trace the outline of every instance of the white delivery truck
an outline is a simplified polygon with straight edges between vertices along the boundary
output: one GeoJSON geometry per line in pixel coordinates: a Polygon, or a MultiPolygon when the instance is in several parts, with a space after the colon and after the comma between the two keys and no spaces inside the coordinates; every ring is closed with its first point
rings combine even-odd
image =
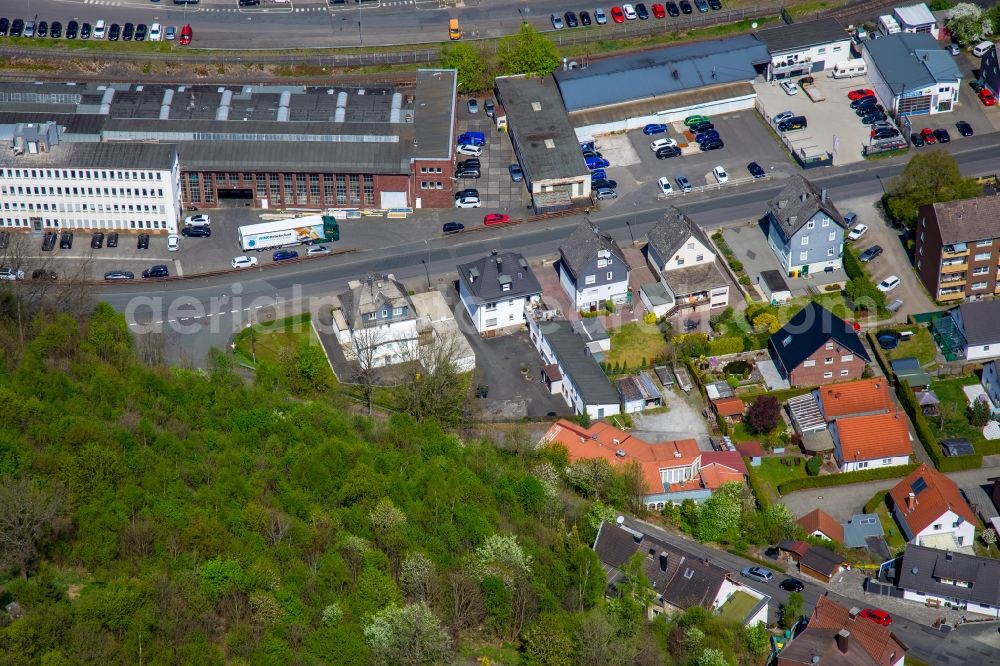
{"type": "Polygon", "coordinates": [[[339,225],[333,216],[318,214],[238,227],[238,241],[243,251],[254,250],[261,251],[296,245],[338,241],[340,237],[339,225]]]}
{"type": "Polygon", "coordinates": [[[862,59],[851,59],[839,62],[835,64],[832,75],[834,79],[849,78],[859,76],[863,76],[867,74],[867,67],[866,62],[862,59]]]}

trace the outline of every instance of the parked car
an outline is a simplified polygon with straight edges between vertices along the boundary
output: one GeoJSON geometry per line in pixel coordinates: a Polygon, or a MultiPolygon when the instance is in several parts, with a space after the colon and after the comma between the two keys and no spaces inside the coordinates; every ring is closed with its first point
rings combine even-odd
{"type": "Polygon", "coordinates": [[[960,54],[960,47],[956,44],[953,43],[948,45],[947,50],[951,56],[956,56],[960,54]]]}
{"type": "MultiPolygon", "coordinates": [[[[170,234],[167,238],[167,250],[172,252],[179,250],[180,242],[180,237],[175,234],[170,234]]],[[[183,230],[187,232],[187,229],[183,230]]]]}
{"type": "Polygon", "coordinates": [[[74,238],[74,234],[71,232],[64,232],[66,231],[60,233],[59,245],[60,249],[72,249],[73,242],[74,238]]]}
{"type": "Polygon", "coordinates": [[[576,15],[574,11],[567,11],[564,15],[564,20],[566,27],[570,28],[574,28],[579,26],[579,22],[576,15]]]}
{"type": "Polygon", "coordinates": [[[142,277],[147,279],[152,278],[164,278],[169,277],[169,271],[167,265],[155,265],[150,268],[142,271],[142,277]]]}
{"type": "Polygon", "coordinates": [[[778,113],[778,114],[773,117],[772,122],[777,125],[781,123],[794,117],[795,113],[789,110],[778,113]]]}
{"type": "Polygon", "coordinates": [[[194,227],[209,226],[211,222],[210,217],[204,214],[197,214],[185,218],[184,223],[186,227],[194,227]]]}
{"type": "Polygon", "coordinates": [[[617,191],[614,189],[606,187],[601,187],[594,190],[595,198],[596,200],[617,199],[617,191]]]}
{"type": "Polygon", "coordinates": [[[757,179],[766,177],[766,172],[759,164],[755,162],[750,162],[747,166],[748,171],[754,179],[757,179]]]}
{"type": "Polygon", "coordinates": [[[495,104],[492,99],[487,99],[484,103],[484,112],[487,116],[491,118],[495,116],[495,104]]]}
{"type": "Polygon", "coordinates": [[[638,18],[638,15],[634,7],[630,4],[622,4],[622,12],[624,13],[626,20],[634,20],[638,18]]]}
{"type": "Polygon", "coordinates": [[[477,196],[473,197],[469,196],[467,197],[462,197],[455,200],[455,208],[477,208],[481,207],[481,199],[477,196]]]}
{"type": "Polygon", "coordinates": [[[109,248],[118,248],[119,236],[118,232],[113,232],[108,234],[106,242],[106,246],[109,248]]]}
{"type": "Polygon", "coordinates": [[[562,18],[559,14],[553,13],[550,18],[553,28],[557,30],[563,29],[565,26],[562,18]]]}
{"type": "Polygon", "coordinates": [[[681,175],[675,179],[679,189],[684,193],[688,193],[692,191],[692,187],[689,180],[685,176],[681,175]]]}
{"type": "Polygon", "coordinates": [[[648,20],[650,15],[648,10],[644,3],[638,3],[635,7],[636,14],[639,20],[648,20]]]}
{"type": "Polygon", "coordinates": [[[977,94],[986,86],[978,80],[971,80],[969,83],[970,88],[977,94]]]}
{"type": "Polygon", "coordinates": [[[456,152],[461,155],[468,155],[478,157],[482,154],[482,148],[483,147],[469,144],[462,144],[457,147],[456,152]]]}
{"type": "Polygon", "coordinates": [[[721,149],[724,147],[724,142],[720,138],[710,139],[698,144],[701,151],[707,151],[721,149]]]}
{"type": "Polygon", "coordinates": [[[104,234],[99,232],[92,234],[90,245],[91,249],[100,249],[103,247],[104,239],[104,234]]]}
{"type": "Polygon", "coordinates": [[[108,281],[127,280],[134,280],[134,273],[130,271],[115,270],[104,273],[104,279],[108,281]]]}
{"type": "Polygon", "coordinates": [[[25,23],[23,19],[17,18],[12,21],[11,24],[9,34],[11,36],[22,36],[25,27],[25,23]]]}
{"type": "Polygon", "coordinates": [[[80,39],[89,39],[92,34],[92,26],[88,23],[84,22],[81,26],[80,31],[80,39]]]}
{"type": "Polygon", "coordinates": [[[0,20],[0,36],[7,36],[9,32],[10,28],[10,20],[3,16],[0,20]]]}
{"type": "MultiPolygon", "coordinates": [[[[44,234],[42,245],[41,247],[42,251],[51,251],[55,246],[57,239],[57,233],[49,231],[44,234]]],[[[9,232],[0,232],[1,233],[5,234],[5,239],[9,242],[9,232]]]]}
{"type": "Polygon", "coordinates": [[[721,165],[713,167],[713,174],[719,184],[723,184],[728,182],[729,178],[727,173],[721,165]]]}
{"type": "Polygon", "coordinates": [[[134,37],[135,41],[145,41],[147,34],[147,26],[141,23],[136,26],[135,34],[134,37]]]}
{"type": "Polygon", "coordinates": [[[678,145],[676,140],[672,138],[662,138],[654,140],[650,144],[650,149],[655,152],[662,148],[667,147],[675,147],[678,145]]]}
{"type": "Polygon", "coordinates": [[[492,213],[484,216],[484,225],[493,225],[504,224],[510,221],[509,215],[505,214],[496,213],[492,213]]]}
{"type": "Polygon", "coordinates": [[[911,133],[910,138],[911,143],[915,147],[922,147],[926,144],[921,134],[917,133],[911,133]]]}
{"type": "Polygon", "coordinates": [[[973,136],[974,132],[971,126],[968,122],[964,121],[958,121],[956,124],[956,128],[961,136],[966,137],[973,136]]]}
{"type": "Polygon", "coordinates": [[[884,112],[880,111],[876,111],[861,117],[862,124],[866,125],[870,125],[876,122],[886,121],[888,118],[884,112]]]}
{"type": "Polygon", "coordinates": [[[699,133],[714,130],[714,124],[709,121],[702,121],[688,126],[689,131],[696,134],[699,133]]]}
{"type": "Polygon", "coordinates": [[[588,26],[592,24],[591,16],[589,12],[585,10],[579,12],[580,25],[584,26],[588,26]]]}
{"type": "Polygon", "coordinates": [[[212,232],[210,227],[206,226],[197,226],[193,227],[184,227],[181,232],[184,237],[197,237],[206,238],[211,236],[212,232]]]}
{"type": "Polygon", "coordinates": [[[24,275],[23,271],[9,268],[0,268],[0,280],[5,281],[15,281],[24,279],[24,275]]]}
{"type": "Polygon", "coordinates": [[[652,5],[650,9],[654,17],[658,19],[662,19],[666,17],[666,12],[664,6],[661,4],[657,3],[652,5]]]}
{"type": "Polygon", "coordinates": [[[800,592],[805,588],[804,584],[801,580],[791,577],[789,577],[780,583],[779,587],[790,592],[800,592]]]}
{"type": "Polygon", "coordinates": [[[933,130],[930,128],[923,128],[920,133],[924,140],[926,144],[931,145],[936,144],[936,137],[933,130]]]}
{"type": "Polygon", "coordinates": [[[867,263],[877,258],[882,255],[883,249],[878,245],[873,245],[863,251],[859,255],[859,260],[863,263],[867,263]]]}
{"type": "Polygon", "coordinates": [[[890,615],[884,611],[870,608],[867,608],[861,611],[860,616],[861,617],[867,618],[878,624],[885,626],[890,626],[892,623],[892,619],[890,615]]]}
{"type": "Polygon", "coordinates": [[[950,142],[950,135],[946,129],[940,128],[934,130],[934,135],[936,138],[938,143],[942,144],[950,142]]]}
{"type": "Polygon", "coordinates": [[[464,225],[460,223],[454,222],[447,222],[442,227],[442,233],[447,234],[451,234],[460,232],[464,230],[464,225]]]}
{"type": "Polygon", "coordinates": [[[625,19],[624,13],[620,7],[616,6],[611,8],[611,12],[612,20],[616,23],[624,23],[625,19]]]}
{"type": "Polygon", "coordinates": [[[673,193],[673,188],[671,184],[670,179],[666,177],[660,177],[657,182],[660,190],[663,195],[668,195],[673,193]]]}
{"type": "Polygon", "coordinates": [[[602,8],[598,8],[594,10],[594,21],[599,25],[603,25],[607,23],[607,18],[606,14],[602,8]]]}
{"type": "Polygon", "coordinates": [[[50,29],[50,37],[54,39],[61,38],[63,33],[63,28],[61,22],[56,21],[51,24],[50,29]]]}
{"type": "Polygon", "coordinates": [[[721,138],[719,132],[713,129],[705,132],[698,133],[695,137],[695,141],[698,143],[702,143],[709,140],[721,138]]]}
{"type": "Polygon", "coordinates": [[[847,240],[854,241],[859,239],[867,233],[868,229],[867,225],[860,223],[853,227],[847,236],[847,240]]]}
{"type": "Polygon", "coordinates": [[[509,167],[509,171],[510,177],[512,182],[522,182],[524,179],[524,174],[522,169],[519,164],[511,164],[509,167]]]}
{"type": "Polygon", "coordinates": [[[466,188],[455,193],[453,197],[457,200],[466,197],[472,197],[479,198],[479,191],[474,188],[466,188]]]}
{"type": "Polygon", "coordinates": [[[588,157],[584,159],[589,170],[605,168],[610,167],[610,162],[606,159],[601,157],[588,157]]]}
{"type": "Polygon", "coordinates": [[[601,188],[610,189],[617,189],[617,181],[610,179],[604,179],[593,181],[591,186],[592,190],[603,189],[601,188]]]}
{"type": "Polygon", "coordinates": [[[277,250],[272,255],[272,260],[276,262],[292,260],[298,258],[298,253],[294,250],[277,250]]]}
{"type": "Polygon", "coordinates": [[[193,32],[191,26],[188,24],[182,27],[180,31],[178,41],[179,45],[185,46],[191,44],[193,37],[193,32]]]}
{"type": "Polygon", "coordinates": [[[978,91],[978,95],[979,99],[983,105],[988,106],[996,106],[996,99],[992,92],[987,88],[985,87],[978,91]]]}
{"type": "Polygon", "coordinates": [[[878,290],[886,293],[890,292],[898,287],[900,283],[900,278],[894,275],[890,275],[879,283],[877,286],[878,290]]]}
{"type": "Polygon", "coordinates": [[[878,104],[877,99],[873,94],[868,96],[860,97],[850,102],[850,108],[855,109],[859,108],[861,106],[878,104]]]}
{"type": "Polygon", "coordinates": [[[693,125],[700,123],[705,123],[710,122],[710,118],[706,116],[702,115],[693,115],[685,118],[683,122],[684,122],[685,126],[690,127],[693,125]]]}
{"type": "Polygon", "coordinates": [[[131,41],[134,35],[135,27],[131,22],[126,22],[123,27],[121,37],[123,41],[131,41]]]}
{"type": "Polygon", "coordinates": [[[793,81],[783,80],[780,84],[780,86],[785,92],[789,96],[798,94],[798,87],[793,81]]]}
{"type": "Polygon", "coordinates": [[[137,249],[142,250],[147,250],[149,247],[149,243],[150,239],[149,234],[140,234],[137,238],[137,249]]]}
{"type": "Polygon", "coordinates": [[[875,97],[875,92],[871,89],[857,89],[849,92],[847,96],[849,100],[854,101],[862,98],[869,97],[875,97]]]}
{"type": "Polygon", "coordinates": [[[258,265],[258,258],[242,255],[232,259],[231,264],[232,268],[236,269],[254,267],[258,265]]]}
{"type": "Polygon", "coordinates": [[[590,172],[591,176],[592,183],[609,178],[608,177],[607,172],[603,169],[595,169],[590,172]]]}
{"type": "Polygon", "coordinates": [[[45,21],[41,21],[37,24],[35,36],[41,38],[45,38],[48,34],[48,23],[45,21]]]}
{"type": "Polygon", "coordinates": [[[679,147],[675,146],[669,146],[657,150],[655,154],[658,159],[666,159],[679,156],[681,155],[681,151],[679,147]]]}
{"type": "Polygon", "coordinates": [[[772,579],[774,575],[772,571],[764,567],[758,566],[743,567],[740,572],[743,576],[762,583],[769,583],[772,579]]]}
{"type": "Polygon", "coordinates": [[[647,124],[643,129],[643,133],[646,135],[651,135],[668,132],[668,125],[661,123],[653,123],[651,124],[647,124]]]}
{"type": "Polygon", "coordinates": [[[477,99],[473,98],[467,101],[467,109],[470,114],[477,114],[479,111],[479,104],[477,99]]]}
{"type": "Polygon", "coordinates": [[[693,13],[693,8],[689,0],[680,0],[679,4],[681,12],[686,15],[693,13]]]}
{"type": "Polygon", "coordinates": [[[667,12],[670,17],[677,17],[681,14],[677,3],[672,0],[665,3],[665,8],[667,12]]]}

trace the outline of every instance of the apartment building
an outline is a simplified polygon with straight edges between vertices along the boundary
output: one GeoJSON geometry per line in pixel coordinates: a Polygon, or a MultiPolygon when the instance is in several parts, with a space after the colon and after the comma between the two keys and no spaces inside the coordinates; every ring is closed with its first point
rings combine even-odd
{"type": "Polygon", "coordinates": [[[997,278],[1000,262],[1000,196],[986,196],[977,198],[931,204],[921,207],[916,232],[915,263],[917,271],[932,297],[941,303],[995,295],[1000,289],[997,278]]]}

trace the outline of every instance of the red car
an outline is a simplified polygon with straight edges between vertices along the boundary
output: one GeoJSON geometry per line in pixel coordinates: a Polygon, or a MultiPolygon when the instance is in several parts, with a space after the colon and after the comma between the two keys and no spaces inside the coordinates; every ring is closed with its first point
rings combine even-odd
{"type": "Polygon", "coordinates": [[[192,29],[190,25],[184,25],[181,30],[179,36],[179,45],[190,45],[193,36],[192,29]]]}
{"type": "Polygon", "coordinates": [[[848,92],[848,98],[853,101],[866,97],[875,96],[874,90],[869,89],[859,89],[848,92]]]}
{"type": "Polygon", "coordinates": [[[615,23],[624,23],[625,19],[624,14],[621,8],[617,6],[611,7],[611,12],[612,18],[615,23]]]}
{"type": "Polygon", "coordinates": [[[987,88],[983,88],[978,92],[978,96],[981,102],[986,106],[995,106],[997,102],[995,97],[991,91],[987,88]]]}
{"type": "Polygon", "coordinates": [[[494,213],[492,214],[487,214],[484,218],[484,225],[494,225],[503,224],[509,222],[509,215],[503,214],[494,213]]]}
{"type": "Polygon", "coordinates": [[[890,615],[884,611],[875,609],[868,608],[861,611],[860,616],[867,618],[878,624],[885,626],[890,626],[892,623],[892,619],[890,615]]]}
{"type": "Polygon", "coordinates": [[[936,144],[936,138],[933,130],[929,128],[925,128],[921,131],[921,135],[926,143],[929,145],[936,144]]]}
{"type": "Polygon", "coordinates": [[[664,6],[661,4],[653,4],[651,7],[651,11],[655,18],[662,19],[666,17],[666,12],[664,6]]]}

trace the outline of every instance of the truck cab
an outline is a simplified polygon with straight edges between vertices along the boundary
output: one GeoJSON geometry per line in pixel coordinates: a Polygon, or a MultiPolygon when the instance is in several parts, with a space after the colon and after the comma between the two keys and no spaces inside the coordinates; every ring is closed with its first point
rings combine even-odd
{"type": "Polygon", "coordinates": [[[449,20],[449,36],[450,40],[455,41],[462,39],[462,32],[459,26],[459,21],[456,17],[449,20]]]}

